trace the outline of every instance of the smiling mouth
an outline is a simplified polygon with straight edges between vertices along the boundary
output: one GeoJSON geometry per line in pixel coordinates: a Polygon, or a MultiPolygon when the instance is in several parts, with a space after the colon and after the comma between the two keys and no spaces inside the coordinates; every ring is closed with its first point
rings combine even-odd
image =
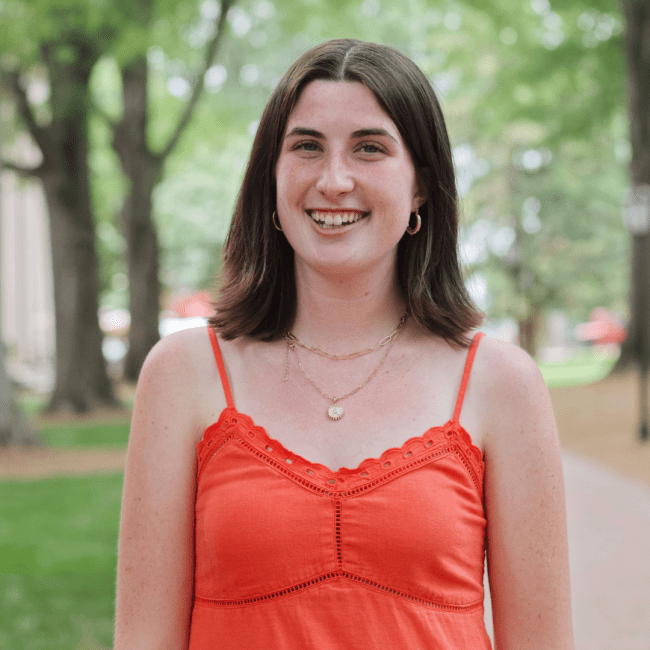
{"type": "Polygon", "coordinates": [[[356,222],[368,216],[370,212],[365,212],[353,210],[306,210],[307,213],[318,226],[324,229],[332,229],[346,226],[356,222]]]}

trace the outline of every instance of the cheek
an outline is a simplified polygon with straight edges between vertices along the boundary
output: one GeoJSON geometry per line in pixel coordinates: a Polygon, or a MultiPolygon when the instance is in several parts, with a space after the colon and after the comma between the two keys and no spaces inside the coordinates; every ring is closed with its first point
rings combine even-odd
{"type": "Polygon", "coordinates": [[[304,184],[300,171],[294,167],[287,165],[278,164],[276,171],[276,189],[278,202],[287,201],[296,198],[300,193],[304,184]]]}

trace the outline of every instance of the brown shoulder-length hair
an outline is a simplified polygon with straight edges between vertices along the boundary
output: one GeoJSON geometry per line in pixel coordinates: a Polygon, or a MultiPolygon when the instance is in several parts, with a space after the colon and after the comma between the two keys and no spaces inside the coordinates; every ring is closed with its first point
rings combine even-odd
{"type": "Polygon", "coordinates": [[[415,236],[404,235],[398,245],[398,278],[408,309],[414,321],[453,344],[464,346],[468,345],[467,332],[481,323],[482,315],[472,302],[464,285],[458,258],[458,210],[456,184],[450,144],[439,102],[428,79],[410,59],[390,47],[349,39],[328,41],[308,51],[292,65],[273,92],[261,118],[223,252],[222,281],[215,314],[209,322],[226,339],[248,336],[267,341],[280,337],[291,328],[296,312],[296,294],[293,250],[283,234],[273,226],[272,217],[276,204],[276,168],[288,119],[303,89],[312,80],[360,82],[372,91],[380,105],[395,124],[409,151],[417,173],[426,186],[427,199],[420,209],[422,227],[415,236]]]}

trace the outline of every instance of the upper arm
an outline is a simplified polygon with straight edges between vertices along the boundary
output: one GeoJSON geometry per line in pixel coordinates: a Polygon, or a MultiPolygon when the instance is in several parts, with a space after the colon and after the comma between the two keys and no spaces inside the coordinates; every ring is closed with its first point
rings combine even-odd
{"type": "Polygon", "coordinates": [[[573,650],[565,500],[561,459],[557,430],[550,398],[541,374],[532,359],[518,348],[490,340],[483,361],[489,381],[483,388],[492,405],[488,410],[488,429],[485,440],[485,500],[487,523],[487,555],[496,649],[573,650]]]}
{"type": "Polygon", "coordinates": [[[157,344],[146,359],[139,378],[133,414],[124,484],[118,556],[115,649],[171,648],[178,650],[187,647],[193,588],[194,508],[196,469],[195,445],[200,434],[200,423],[196,415],[196,382],[185,335],[181,333],[164,339],[157,344]]]}

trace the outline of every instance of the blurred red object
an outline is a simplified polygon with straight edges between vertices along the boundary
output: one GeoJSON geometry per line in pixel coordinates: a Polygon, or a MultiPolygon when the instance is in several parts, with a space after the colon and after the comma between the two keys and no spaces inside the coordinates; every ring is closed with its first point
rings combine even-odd
{"type": "Polygon", "coordinates": [[[591,313],[589,322],[580,324],[575,327],[574,332],[575,337],[578,341],[589,342],[600,345],[611,344],[611,343],[620,344],[627,338],[627,330],[620,322],[615,314],[604,308],[596,308],[591,313]]]}
{"type": "Polygon", "coordinates": [[[170,302],[169,309],[177,316],[183,318],[198,317],[209,318],[213,315],[214,311],[211,304],[213,299],[209,292],[201,291],[196,293],[177,296],[170,302]]]}

